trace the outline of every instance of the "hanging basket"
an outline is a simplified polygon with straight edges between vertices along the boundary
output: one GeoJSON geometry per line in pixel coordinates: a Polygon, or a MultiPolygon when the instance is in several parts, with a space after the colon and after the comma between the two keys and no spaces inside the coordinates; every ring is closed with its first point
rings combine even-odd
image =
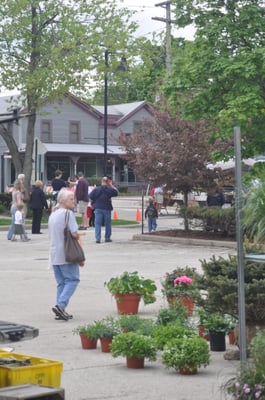
{"type": "Polygon", "coordinates": [[[140,300],[140,296],[136,294],[115,294],[116,303],[117,305],[117,309],[119,314],[137,314],[138,312],[139,304],[140,300]]]}

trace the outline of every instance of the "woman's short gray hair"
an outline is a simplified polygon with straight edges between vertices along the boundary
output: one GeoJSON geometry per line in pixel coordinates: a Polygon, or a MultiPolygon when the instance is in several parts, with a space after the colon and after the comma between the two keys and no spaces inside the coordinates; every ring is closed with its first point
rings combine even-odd
{"type": "Polygon", "coordinates": [[[67,201],[70,196],[73,196],[73,192],[65,188],[62,188],[59,192],[57,198],[57,202],[60,204],[65,203],[63,202],[67,201]]]}

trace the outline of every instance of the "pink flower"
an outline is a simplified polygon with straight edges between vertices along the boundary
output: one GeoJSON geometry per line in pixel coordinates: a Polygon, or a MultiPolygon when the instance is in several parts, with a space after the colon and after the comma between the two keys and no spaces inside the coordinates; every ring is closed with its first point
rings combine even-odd
{"type": "Polygon", "coordinates": [[[186,285],[190,285],[192,282],[192,278],[189,277],[185,275],[182,275],[182,276],[175,278],[174,282],[174,286],[180,285],[182,284],[186,285]]]}

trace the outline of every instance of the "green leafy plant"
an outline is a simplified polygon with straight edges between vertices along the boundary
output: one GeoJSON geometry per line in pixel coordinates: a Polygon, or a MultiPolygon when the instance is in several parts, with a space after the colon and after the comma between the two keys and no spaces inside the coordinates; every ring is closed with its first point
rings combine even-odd
{"type": "Polygon", "coordinates": [[[136,332],[142,334],[146,336],[150,336],[152,334],[155,324],[152,318],[141,318],[137,315],[121,315],[119,319],[119,324],[123,332],[136,332]]]}
{"type": "Polygon", "coordinates": [[[96,333],[98,338],[112,338],[120,333],[120,326],[118,320],[110,316],[106,317],[101,320],[95,321],[95,327],[96,333]]]}
{"type": "Polygon", "coordinates": [[[129,272],[125,272],[121,275],[116,277],[112,277],[108,282],[105,282],[105,284],[112,295],[119,294],[127,294],[129,293],[134,294],[138,294],[143,300],[144,304],[150,304],[155,302],[156,298],[154,294],[157,289],[154,281],[150,279],[146,279],[140,276],[137,271],[131,273],[129,272]]]}
{"type": "Polygon", "coordinates": [[[136,358],[140,359],[145,358],[155,362],[156,358],[156,354],[157,350],[153,339],[149,336],[145,336],[135,332],[129,332],[127,333],[122,333],[114,337],[112,342],[110,346],[111,348],[111,352],[114,357],[122,356],[130,358],[136,358]]]}
{"type": "Polygon", "coordinates": [[[187,310],[182,303],[174,303],[172,306],[165,308],[160,309],[157,315],[156,322],[156,324],[161,325],[166,325],[170,323],[173,323],[177,321],[183,322],[187,320],[187,310]]]}
{"type": "Polygon", "coordinates": [[[88,337],[91,338],[97,339],[98,337],[98,331],[97,324],[95,323],[91,323],[93,324],[81,325],[77,326],[73,331],[74,334],[83,334],[88,337]]]}
{"type": "MultiPolygon", "coordinates": [[[[210,313],[218,313],[230,315],[238,320],[238,287],[237,264],[237,257],[230,254],[227,258],[214,256],[209,260],[202,260],[201,265],[203,272],[196,280],[196,285],[205,295],[197,300],[198,304],[210,313]]],[[[263,325],[265,321],[265,263],[260,263],[249,261],[245,261],[245,288],[246,318],[247,324],[256,325],[263,325]]]]}
{"type": "Polygon", "coordinates": [[[154,338],[156,345],[159,350],[163,350],[164,346],[172,340],[179,338],[190,337],[196,335],[195,331],[185,326],[181,323],[178,321],[176,322],[171,324],[163,325],[159,325],[155,327],[153,331],[152,336],[154,338]]]}
{"type": "Polygon", "coordinates": [[[265,368],[264,364],[265,354],[265,330],[261,330],[251,341],[249,348],[250,352],[250,361],[242,365],[237,372],[235,377],[229,380],[225,385],[225,391],[232,395],[234,399],[250,400],[263,399],[265,398],[265,368]]]}
{"type": "Polygon", "coordinates": [[[162,363],[168,368],[173,368],[177,371],[180,367],[192,371],[198,367],[202,366],[206,367],[210,362],[209,348],[207,343],[204,339],[197,336],[192,337],[188,337],[175,339],[169,342],[164,348],[162,356],[162,363]]]}
{"type": "Polygon", "coordinates": [[[187,266],[183,268],[175,268],[171,273],[166,273],[164,277],[161,282],[162,288],[162,294],[168,299],[173,296],[185,295],[191,298],[195,298],[198,294],[197,287],[196,289],[195,281],[198,275],[195,269],[187,266]]]}
{"type": "Polygon", "coordinates": [[[206,318],[204,322],[204,327],[210,332],[223,332],[228,333],[231,329],[231,322],[230,318],[226,315],[224,315],[217,313],[210,313],[206,318]]]}

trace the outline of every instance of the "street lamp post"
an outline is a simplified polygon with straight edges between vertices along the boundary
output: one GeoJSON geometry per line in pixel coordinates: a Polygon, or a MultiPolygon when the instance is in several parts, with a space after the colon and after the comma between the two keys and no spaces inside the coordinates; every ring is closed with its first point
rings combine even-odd
{"type": "Polygon", "coordinates": [[[109,56],[109,51],[105,49],[104,57],[105,63],[104,84],[104,176],[106,176],[107,172],[107,156],[108,136],[108,76],[109,56]]]}

